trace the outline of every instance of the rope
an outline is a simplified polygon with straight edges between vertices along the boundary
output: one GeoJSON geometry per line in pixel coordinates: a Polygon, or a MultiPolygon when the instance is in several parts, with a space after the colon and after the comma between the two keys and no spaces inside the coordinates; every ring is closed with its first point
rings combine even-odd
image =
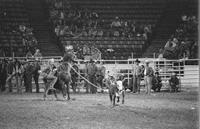
{"type": "Polygon", "coordinates": [[[80,74],[80,73],[75,70],[77,69],[74,69],[69,63],[69,65],[73,71],[77,74],[87,82],[94,87],[101,89],[103,88],[99,87],[96,85],[92,83],[87,79],[80,74]]]}

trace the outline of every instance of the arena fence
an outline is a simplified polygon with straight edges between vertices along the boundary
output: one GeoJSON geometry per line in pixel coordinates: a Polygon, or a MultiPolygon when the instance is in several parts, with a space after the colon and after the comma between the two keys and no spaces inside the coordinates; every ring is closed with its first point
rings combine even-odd
{"type": "MultiPolygon", "coordinates": [[[[146,60],[150,61],[150,65],[154,70],[159,72],[162,79],[163,87],[164,88],[169,88],[168,81],[172,73],[175,72],[180,80],[181,87],[197,87],[199,83],[199,63],[200,59],[189,59],[169,60],[164,59],[146,58],[140,58],[139,60],[141,61],[140,65],[144,65],[145,60],[146,60]]],[[[119,74],[123,74],[127,80],[127,83],[131,85],[132,71],[132,69],[135,59],[129,59],[127,60],[97,60],[103,62],[105,67],[106,67],[106,71],[110,71],[110,75],[111,73],[116,78],[119,74]]],[[[42,57],[42,59],[40,59],[41,63],[41,68],[44,69],[49,60],[53,58],[56,64],[58,65],[62,58],[61,56],[54,57],[50,56],[52,57],[42,57]]],[[[84,76],[84,71],[86,62],[90,60],[76,60],[80,70],[78,72],[82,75],[84,76]]],[[[12,59],[16,58],[20,60],[26,60],[28,59],[24,57],[15,57],[12,59]]],[[[34,58],[29,58],[28,60],[34,60],[34,58]]],[[[141,84],[143,85],[144,83],[142,80],[141,84]]],[[[79,83],[81,79],[82,78],[79,78],[79,83]]],[[[98,62],[97,65],[98,67],[98,62]]]]}

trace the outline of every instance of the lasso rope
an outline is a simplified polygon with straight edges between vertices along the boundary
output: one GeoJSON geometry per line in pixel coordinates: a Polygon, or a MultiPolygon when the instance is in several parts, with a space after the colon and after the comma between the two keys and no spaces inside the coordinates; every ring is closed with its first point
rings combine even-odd
{"type": "Polygon", "coordinates": [[[70,63],[69,65],[73,71],[77,74],[87,82],[94,87],[101,89],[103,88],[99,87],[91,82],[80,74],[80,73],[75,70],[77,69],[74,69],[71,65],[70,63]]]}

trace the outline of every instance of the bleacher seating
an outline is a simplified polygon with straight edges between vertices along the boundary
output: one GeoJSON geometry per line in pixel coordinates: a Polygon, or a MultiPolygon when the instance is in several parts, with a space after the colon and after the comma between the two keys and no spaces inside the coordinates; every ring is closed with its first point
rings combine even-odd
{"type": "Polygon", "coordinates": [[[22,56],[23,54],[23,49],[22,38],[20,34],[15,32],[15,31],[21,23],[27,26],[30,26],[28,17],[26,9],[23,4],[23,0],[0,0],[0,14],[0,25],[1,23],[0,32],[0,47],[4,48],[5,50],[6,56],[10,56],[9,49],[10,51],[10,44],[12,48],[16,55],[14,56],[22,56]]]}
{"type": "MultiPolygon", "coordinates": [[[[122,0],[124,1],[116,0],[100,0],[102,1],[96,0],[74,0],[70,1],[71,6],[83,8],[93,12],[95,12],[99,15],[99,19],[96,21],[104,19],[105,23],[105,24],[110,25],[113,20],[117,17],[118,17],[122,20],[127,21],[133,21],[139,24],[143,24],[146,25],[148,24],[155,25],[158,21],[162,13],[165,6],[166,0],[122,0]]],[[[102,51],[102,58],[105,59],[127,59],[132,56],[135,58],[140,57],[146,45],[147,41],[142,37],[123,38],[121,37],[115,38],[107,36],[99,37],[95,37],[88,39],[88,37],[69,38],[70,37],[60,36],[61,43],[64,45],[74,45],[74,46],[83,44],[88,42],[92,42],[92,44],[102,51]],[[114,51],[110,53],[105,51],[108,49],[113,49],[114,51]]],[[[99,29],[105,30],[105,28],[98,26],[98,30],[99,29]]],[[[69,8],[64,8],[65,12],[69,11],[69,8]]],[[[107,32],[109,28],[106,28],[107,32]]]]}

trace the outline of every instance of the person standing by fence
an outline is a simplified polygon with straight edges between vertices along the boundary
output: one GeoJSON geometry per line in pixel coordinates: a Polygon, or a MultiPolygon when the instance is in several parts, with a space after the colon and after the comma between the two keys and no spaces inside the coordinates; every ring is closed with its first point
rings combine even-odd
{"type": "MultiPolygon", "coordinates": [[[[96,85],[96,78],[95,78],[97,70],[97,67],[92,59],[90,59],[90,61],[87,67],[87,73],[86,71],[89,80],[92,84],[96,85]]],[[[89,87],[90,91],[92,94],[97,92],[97,88],[93,86],[90,84],[89,83],[89,87]]]]}
{"type": "Polygon", "coordinates": [[[21,81],[22,67],[21,62],[19,60],[15,59],[14,66],[14,70],[13,68],[14,72],[14,76],[16,81],[16,85],[17,91],[18,93],[22,93],[22,79],[21,81]]]}
{"type": "Polygon", "coordinates": [[[104,67],[102,60],[97,68],[96,79],[97,82],[100,86],[102,90],[101,91],[103,94],[103,80],[105,76],[106,69],[105,66],[104,67]]]}
{"type": "Polygon", "coordinates": [[[32,79],[33,71],[33,67],[30,61],[28,61],[25,67],[24,75],[25,89],[26,92],[30,92],[31,94],[32,90],[32,79]]]}
{"type": "Polygon", "coordinates": [[[6,81],[8,85],[9,91],[10,92],[12,92],[13,88],[12,81],[13,76],[14,78],[13,70],[14,66],[12,58],[9,58],[9,61],[7,67],[7,71],[8,77],[6,81]]]}
{"type": "Polygon", "coordinates": [[[137,59],[136,58],[135,65],[133,67],[133,93],[137,93],[136,92],[140,93],[140,83],[143,72],[142,68],[143,67],[139,66],[140,61],[137,59]]]}
{"type": "Polygon", "coordinates": [[[7,63],[6,59],[3,59],[0,65],[0,87],[2,92],[5,91],[6,88],[5,88],[7,76],[7,63]]]}
{"type": "Polygon", "coordinates": [[[34,63],[33,66],[34,64],[33,78],[35,82],[36,88],[36,93],[39,93],[39,83],[38,82],[40,73],[39,75],[39,71],[41,68],[39,62],[40,64],[39,59],[36,58],[34,63]]]}
{"type": "Polygon", "coordinates": [[[144,74],[145,78],[144,76],[145,81],[146,93],[149,94],[151,93],[152,84],[152,80],[153,78],[154,72],[152,68],[152,67],[149,66],[149,62],[150,63],[147,59],[145,62],[145,69],[144,74]]]}

